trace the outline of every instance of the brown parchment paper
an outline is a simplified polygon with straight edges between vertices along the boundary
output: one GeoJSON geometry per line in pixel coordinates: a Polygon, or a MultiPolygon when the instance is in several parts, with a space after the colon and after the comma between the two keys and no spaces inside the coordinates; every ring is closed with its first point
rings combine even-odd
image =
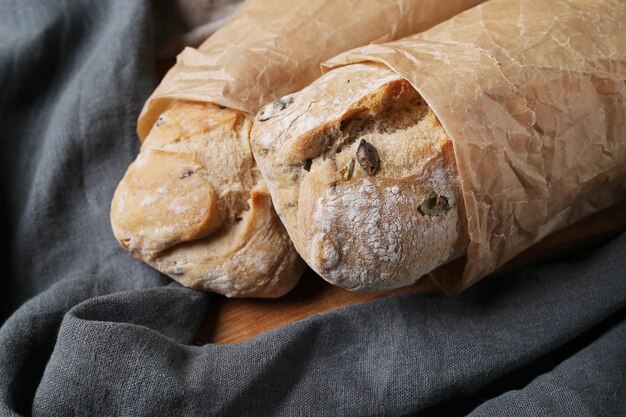
{"type": "Polygon", "coordinates": [[[443,267],[432,275],[446,293],[453,294],[471,285],[546,235],[626,197],[626,2],[617,0],[491,0],[421,34],[383,45],[370,45],[338,56],[325,65],[326,69],[357,62],[372,61],[385,64],[409,81],[431,107],[453,141],[465,209],[470,242],[462,274],[455,274],[443,267]]]}
{"type": "Polygon", "coordinates": [[[143,141],[156,120],[172,100],[180,99],[215,103],[253,115],[264,105],[271,101],[302,88],[321,75],[320,63],[341,52],[373,42],[385,42],[422,31],[484,0],[302,0],[295,1],[274,0],[247,0],[234,16],[197,49],[187,48],[177,57],[177,62],[145,104],[138,121],[137,132],[143,141]]]}

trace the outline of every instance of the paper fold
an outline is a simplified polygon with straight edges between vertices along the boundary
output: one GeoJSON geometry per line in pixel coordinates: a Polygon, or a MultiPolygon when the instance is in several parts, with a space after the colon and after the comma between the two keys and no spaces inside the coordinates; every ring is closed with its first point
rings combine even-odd
{"type": "Polygon", "coordinates": [[[253,115],[266,103],[303,88],[321,74],[319,63],[341,52],[373,42],[381,42],[398,38],[422,31],[484,0],[361,0],[315,0],[286,2],[282,0],[248,0],[228,22],[197,49],[187,48],[177,57],[177,62],[145,104],[138,121],[138,134],[143,141],[160,114],[165,110],[172,100],[180,99],[215,103],[253,115]]]}
{"type": "Polygon", "coordinates": [[[473,284],[546,235],[626,197],[626,2],[604,0],[493,0],[465,12],[421,34],[383,45],[369,45],[340,55],[325,64],[325,70],[352,63],[371,61],[385,64],[410,82],[430,106],[453,141],[467,218],[470,241],[462,275],[450,273],[448,267],[435,271],[433,276],[447,293],[453,294],[473,284]]]}

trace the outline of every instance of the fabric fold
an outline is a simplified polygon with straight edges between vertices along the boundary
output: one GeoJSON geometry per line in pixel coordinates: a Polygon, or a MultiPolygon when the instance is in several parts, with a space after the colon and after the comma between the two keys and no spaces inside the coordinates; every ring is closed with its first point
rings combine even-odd
{"type": "MultiPolygon", "coordinates": [[[[536,364],[569,344],[607,349],[624,334],[596,334],[592,330],[626,309],[626,281],[622,280],[626,261],[626,234],[596,253],[560,264],[525,269],[497,280],[488,280],[452,299],[439,294],[410,294],[334,310],[268,332],[240,344],[191,346],[134,323],[133,310],[117,309],[116,322],[93,321],[118,303],[107,305],[106,298],[80,306],[80,314],[66,315],[52,359],[40,384],[34,406],[35,415],[69,415],[77,403],[89,415],[104,405],[122,414],[215,415],[400,415],[451,409],[460,415],[481,404],[488,393],[495,409],[505,413],[507,401],[497,402],[525,386],[505,385],[507,392],[499,391],[498,387],[513,371],[548,379],[553,371],[536,364]]],[[[585,361],[585,349],[574,352],[556,368],[560,375],[576,375],[578,361],[585,361]]],[[[619,365],[614,371],[603,368],[604,389],[620,389],[611,385],[621,376],[619,365]]],[[[128,305],[145,306],[154,302],[145,292],[129,293],[128,305]]],[[[619,409],[620,405],[605,398],[597,406],[619,409]]],[[[156,307],[167,304],[165,297],[156,302],[156,307]]],[[[580,401],[597,402],[583,397],[581,390],[580,401]]]]}

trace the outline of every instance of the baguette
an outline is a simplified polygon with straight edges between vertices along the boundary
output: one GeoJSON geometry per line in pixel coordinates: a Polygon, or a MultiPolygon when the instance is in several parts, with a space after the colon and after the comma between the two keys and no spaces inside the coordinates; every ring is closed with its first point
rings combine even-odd
{"type": "Polygon", "coordinates": [[[251,133],[254,154],[267,181],[277,209],[299,253],[318,274],[331,283],[356,291],[379,291],[409,285],[434,268],[464,254],[467,242],[452,143],[434,114],[408,82],[384,66],[373,64],[358,64],[340,68],[325,75],[298,93],[280,99],[289,105],[280,112],[273,111],[278,107],[272,103],[259,112],[251,133]]]}
{"type": "Polygon", "coordinates": [[[111,220],[114,234],[122,246],[136,257],[189,287],[239,297],[278,297],[289,291],[297,282],[305,266],[293,247],[273,208],[269,194],[252,157],[248,138],[251,125],[249,119],[239,112],[207,103],[182,102],[175,103],[163,113],[143,143],[140,154],[130,166],[115,192],[112,203],[111,220]]]}
{"type": "Polygon", "coordinates": [[[543,237],[626,197],[626,49],[623,26],[626,16],[626,3],[612,0],[546,2],[542,0],[492,0],[458,15],[426,32],[385,44],[365,46],[339,55],[323,65],[329,71],[308,87],[277,102],[289,104],[262,108],[253,126],[251,136],[253,152],[280,215],[299,252],[311,267],[328,281],[355,290],[379,290],[409,284],[434,268],[462,256],[448,268],[438,268],[430,274],[447,294],[455,294],[479,281],[543,237]]]}

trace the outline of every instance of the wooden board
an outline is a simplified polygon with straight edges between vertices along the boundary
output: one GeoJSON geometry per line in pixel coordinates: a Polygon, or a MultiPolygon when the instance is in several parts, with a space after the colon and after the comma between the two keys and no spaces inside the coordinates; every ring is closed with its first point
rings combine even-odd
{"type": "MultiPolygon", "coordinates": [[[[196,339],[197,344],[215,343],[226,344],[242,342],[264,332],[307,317],[313,314],[326,312],[339,307],[351,305],[399,294],[438,290],[435,284],[426,277],[414,285],[391,291],[375,293],[352,293],[327,283],[309,269],[294,290],[280,299],[230,299],[217,295],[213,296],[211,307],[196,339]]],[[[626,201],[588,217],[577,223],[547,237],[536,245],[519,255],[500,269],[499,273],[488,279],[506,279],[505,273],[525,265],[552,260],[558,257],[569,256],[578,251],[586,251],[607,242],[626,230],[626,201]]]]}

